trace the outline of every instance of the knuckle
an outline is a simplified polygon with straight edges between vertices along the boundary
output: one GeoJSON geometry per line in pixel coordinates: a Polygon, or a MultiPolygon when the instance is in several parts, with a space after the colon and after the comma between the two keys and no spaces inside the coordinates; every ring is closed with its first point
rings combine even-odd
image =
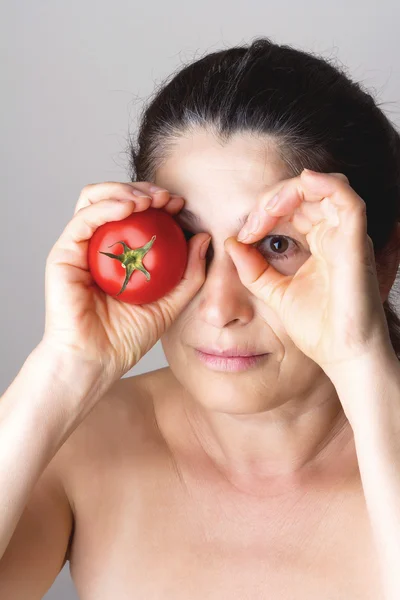
{"type": "Polygon", "coordinates": [[[93,189],[97,184],[88,184],[83,187],[79,196],[78,203],[78,204],[84,202],[86,198],[87,199],[89,195],[93,190],[93,189]]]}
{"type": "Polygon", "coordinates": [[[79,197],[79,201],[83,201],[92,193],[94,188],[95,188],[102,184],[96,183],[89,183],[84,186],[81,190],[80,196],[79,197]]]}
{"type": "Polygon", "coordinates": [[[341,173],[329,173],[333,176],[339,179],[348,184],[349,184],[349,180],[345,174],[341,173]]]}
{"type": "Polygon", "coordinates": [[[355,202],[355,203],[354,207],[356,211],[362,215],[366,215],[367,209],[365,201],[360,198],[359,201],[355,202]]]}
{"type": "Polygon", "coordinates": [[[74,215],[84,206],[89,202],[90,202],[89,198],[89,194],[95,184],[87,184],[82,188],[75,206],[74,211],[74,215]]]}
{"type": "Polygon", "coordinates": [[[90,204],[81,206],[72,220],[70,224],[72,225],[72,223],[76,222],[79,220],[84,220],[87,216],[88,212],[89,214],[95,210],[96,210],[96,204],[94,204],[90,203],[90,204]]]}
{"type": "Polygon", "coordinates": [[[84,211],[94,205],[90,204],[87,205],[82,203],[78,205],[77,205],[74,216],[74,219],[78,218],[82,216],[82,211],[84,211]]]}
{"type": "Polygon", "coordinates": [[[84,193],[90,190],[94,187],[98,185],[97,183],[88,183],[90,184],[86,184],[82,189],[83,194],[84,193]]]}
{"type": "Polygon", "coordinates": [[[74,219],[76,216],[85,206],[82,202],[78,202],[75,208],[74,215],[74,219]]]}

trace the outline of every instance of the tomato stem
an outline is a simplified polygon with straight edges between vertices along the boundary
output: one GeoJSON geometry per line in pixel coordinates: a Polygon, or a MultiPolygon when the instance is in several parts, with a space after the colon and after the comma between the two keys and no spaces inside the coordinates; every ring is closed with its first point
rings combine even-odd
{"type": "Polygon", "coordinates": [[[141,271],[145,276],[147,281],[151,280],[151,276],[142,263],[143,258],[153,246],[156,236],[154,235],[149,242],[140,248],[132,249],[123,241],[119,241],[112,244],[109,248],[118,243],[123,244],[124,252],[120,254],[115,254],[99,251],[98,252],[118,261],[122,262],[122,267],[126,269],[126,276],[122,287],[117,296],[123,293],[134,271],[137,270],[141,271]]]}

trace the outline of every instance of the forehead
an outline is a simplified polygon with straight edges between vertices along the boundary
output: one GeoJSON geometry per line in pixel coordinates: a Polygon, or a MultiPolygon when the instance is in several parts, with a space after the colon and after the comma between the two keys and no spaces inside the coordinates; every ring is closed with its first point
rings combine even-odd
{"type": "Polygon", "coordinates": [[[172,193],[195,197],[199,193],[203,194],[224,190],[225,195],[241,194],[246,193],[253,196],[262,189],[275,184],[282,179],[289,177],[285,163],[279,158],[271,141],[249,133],[241,133],[235,134],[226,142],[221,142],[212,132],[199,128],[193,131],[183,134],[171,145],[167,156],[155,173],[155,183],[166,188],[172,193]]]}
{"type": "MultiPolygon", "coordinates": [[[[290,178],[286,164],[279,158],[270,140],[247,133],[235,134],[224,144],[210,132],[198,128],[195,132],[187,133],[176,139],[162,165],[157,169],[154,182],[158,185],[167,189],[173,194],[183,195],[185,204],[178,217],[182,224],[204,227],[207,220],[210,224],[214,217],[219,220],[221,210],[225,212],[228,206],[233,217],[232,224],[240,228],[244,223],[250,211],[254,209],[262,191],[266,191],[283,179],[290,178]]],[[[280,221],[281,226],[289,220],[288,216],[280,221]]],[[[288,223],[285,228],[289,230],[292,224],[288,223]]]]}

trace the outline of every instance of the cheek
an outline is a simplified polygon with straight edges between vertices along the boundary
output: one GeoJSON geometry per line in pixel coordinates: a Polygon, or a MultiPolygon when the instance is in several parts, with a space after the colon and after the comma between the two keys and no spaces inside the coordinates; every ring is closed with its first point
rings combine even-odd
{"type": "Polygon", "coordinates": [[[176,321],[175,321],[160,338],[160,341],[163,347],[168,347],[176,343],[176,342],[178,338],[178,333],[179,329],[178,329],[176,321]]]}
{"type": "Polygon", "coordinates": [[[255,317],[260,323],[259,325],[262,330],[268,329],[272,330],[272,333],[276,332],[275,335],[279,335],[280,338],[280,333],[286,332],[282,322],[274,311],[269,307],[261,300],[255,297],[254,298],[254,313],[255,317]]]}
{"type": "Polygon", "coordinates": [[[161,343],[167,345],[172,345],[177,343],[186,337],[185,334],[192,320],[189,317],[188,312],[188,305],[185,308],[173,322],[166,331],[160,338],[161,343]]]}

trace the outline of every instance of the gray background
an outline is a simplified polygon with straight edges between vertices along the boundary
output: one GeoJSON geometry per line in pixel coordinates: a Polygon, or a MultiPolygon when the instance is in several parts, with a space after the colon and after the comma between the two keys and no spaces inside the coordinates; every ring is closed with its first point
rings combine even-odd
{"type": "MultiPolygon", "coordinates": [[[[248,42],[257,35],[267,35],[277,42],[317,52],[327,58],[336,58],[347,67],[349,74],[369,87],[383,104],[383,109],[398,126],[400,121],[400,80],[398,24],[400,20],[400,3],[374,0],[340,0],[330,5],[310,0],[299,2],[208,0],[200,2],[180,2],[176,0],[149,2],[115,0],[111,2],[66,0],[2,0],[0,17],[1,75],[1,252],[1,334],[0,388],[4,390],[16,375],[27,356],[41,339],[44,325],[44,270],[47,254],[72,216],[81,188],[88,183],[127,180],[126,142],[129,131],[135,132],[137,116],[143,102],[161,80],[187,61],[230,45],[248,42]]],[[[46,596],[46,600],[77,599],[67,564],[46,596]]],[[[127,376],[164,367],[167,363],[161,345],[157,344],[127,376]]]]}

